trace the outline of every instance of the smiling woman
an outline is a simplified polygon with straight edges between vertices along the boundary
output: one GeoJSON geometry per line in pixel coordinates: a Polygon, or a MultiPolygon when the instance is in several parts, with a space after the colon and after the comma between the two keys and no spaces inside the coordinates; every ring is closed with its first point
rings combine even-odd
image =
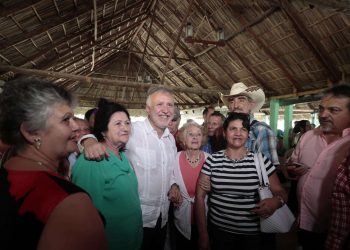
{"type": "Polygon", "coordinates": [[[106,230],[109,248],[114,249],[136,250],[140,248],[142,241],[142,235],[143,231],[140,201],[138,191],[138,184],[135,173],[124,153],[124,148],[129,139],[131,128],[131,124],[128,111],[120,104],[100,99],[95,118],[95,123],[93,132],[97,139],[106,147],[109,152],[110,158],[99,161],[87,161],[82,153],[73,167],[73,182],[87,190],[92,198],[94,204],[104,216],[106,220],[106,230]]]}
{"type": "Polygon", "coordinates": [[[203,189],[202,185],[197,184],[195,206],[196,210],[195,212],[199,235],[199,243],[201,249],[208,249],[210,241],[212,250],[230,250],[234,248],[249,250],[257,250],[262,249],[262,236],[260,232],[260,217],[267,217],[274,213],[275,210],[280,207],[281,203],[277,197],[281,196],[285,201],[286,195],[278,180],[274,167],[268,158],[264,157],[264,166],[269,177],[271,189],[276,196],[272,198],[259,201],[257,190],[259,186],[259,181],[254,160],[254,153],[248,151],[245,146],[250,128],[248,115],[241,113],[229,113],[223,125],[224,135],[228,144],[225,149],[212,154],[206,160],[200,173],[198,183],[209,181],[211,185],[211,193],[208,200],[208,226],[205,214],[205,197],[209,191],[203,189]],[[208,228],[211,230],[208,236],[208,228]]]}
{"type": "Polygon", "coordinates": [[[59,173],[59,165],[75,148],[72,131],[77,128],[73,118],[73,98],[67,91],[46,81],[38,79],[20,79],[6,83],[0,97],[0,140],[13,147],[14,155],[5,161],[0,170],[0,196],[2,211],[0,215],[1,229],[0,240],[2,249],[106,249],[106,243],[102,221],[86,192],[68,181],[59,173]]]}

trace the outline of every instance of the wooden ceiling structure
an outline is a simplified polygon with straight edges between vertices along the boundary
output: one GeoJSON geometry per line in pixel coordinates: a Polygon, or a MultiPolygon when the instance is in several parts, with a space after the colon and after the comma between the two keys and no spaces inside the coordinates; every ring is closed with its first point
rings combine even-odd
{"type": "Polygon", "coordinates": [[[218,92],[228,93],[233,83],[241,81],[250,86],[257,85],[263,88],[267,98],[279,98],[283,104],[313,101],[318,98],[321,90],[346,78],[349,73],[350,57],[350,10],[349,1],[339,0],[192,0],[2,0],[0,4],[0,80],[7,81],[15,77],[26,75],[48,77],[58,85],[63,86],[77,96],[80,107],[94,107],[100,97],[121,103],[130,109],[144,109],[146,90],[153,84],[166,85],[174,90],[177,104],[181,109],[195,108],[213,104],[220,104],[218,92]],[[192,26],[194,42],[190,43],[186,39],[185,28],[189,22],[192,26]],[[216,45],[218,29],[224,30],[225,37],[220,41],[224,46],[216,45]]]}

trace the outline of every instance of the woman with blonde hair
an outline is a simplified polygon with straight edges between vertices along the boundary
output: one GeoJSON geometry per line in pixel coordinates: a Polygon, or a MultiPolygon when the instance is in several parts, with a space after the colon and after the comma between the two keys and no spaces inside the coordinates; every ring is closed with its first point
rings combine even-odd
{"type": "Polygon", "coordinates": [[[197,180],[203,164],[208,156],[209,155],[200,149],[205,142],[205,136],[203,127],[193,121],[184,124],[180,131],[179,137],[185,150],[178,152],[176,159],[175,175],[183,200],[180,206],[174,209],[174,222],[176,229],[176,245],[177,249],[197,249],[198,235],[195,223],[194,208],[194,199],[197,180]]]}

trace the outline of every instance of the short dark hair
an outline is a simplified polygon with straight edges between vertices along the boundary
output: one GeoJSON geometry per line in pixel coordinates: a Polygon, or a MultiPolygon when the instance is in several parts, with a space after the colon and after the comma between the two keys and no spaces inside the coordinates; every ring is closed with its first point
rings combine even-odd
{"type": "Polygon", "coordinates": [[[216,116],[221,118],[222,122],[222,124],[225,120],[225,116],[219,111],[215,111],[209,116],[211,117],[212,116],[216,116]]]}
{"type": "Polygon", "coordinates": [[[331,95],[337,98],[343,98],[341,97],[349,98],[349,101],[347,106],[349,113],[350,111],[350,85],[348,84],[339,84],[341,85],[336,85],[328,89],[324,92],[324,96],[331,95]]]}
{"type": "Polygon", "coordinates": [[[93,133],[99,141],[103,141],[104,139],[103,132],[107,131],[108,127],[108,124],[112,115],[117,112],[124,112],[127,116],[130,121],[130,116],[126,108],[122,105],[114,102],[110,102],[105,99],[101,98],[99,101],[98,106],[98,111],[96,112],[95,119],[95,125],[93,129],[93,133]]]}
{"type": "Polygon", "coordinates": [[[233,112],[230,112],[224,122],[223,127],[225,131],[227,130],[228,126],[229,125],[231,121],[237,120],[241,120],[242,122],[242,126],[248,130],[249,132],[250,130],[250,121],[249,114],[233,112]]]}
{"type": "Polygon", "coordinates": [[[293,129],[294,134],[295,133],[297,133],[301,132],[301,129],[305,130],[303,131],[306,132],[306,127],[307,123],[311,123],[307,120],[301,120],[299,121],[298,122],[293,129]]]}
{"type": "Polygon", "coordinates": [[[85,120],[90,120],[88,119],[92,116],[91,115],[97,112],[97,108],[91,108],[93,109],[88,109],[90,110],[86,111],[84,116],[85,120]]]}
{"type": "Polygon", "coordinates": [[[211,106],[207,106],[209,107],[205,107],[202,113],[203,116],[207,114],[209,110],[209,109],[213,109],[214,111],[215,108],[211,106]]]}

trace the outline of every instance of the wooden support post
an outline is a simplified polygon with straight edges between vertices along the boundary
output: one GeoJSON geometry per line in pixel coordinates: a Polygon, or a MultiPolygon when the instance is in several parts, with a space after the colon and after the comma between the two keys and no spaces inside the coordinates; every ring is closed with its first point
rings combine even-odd
{"type": "Polygon", "coordinates": [[[293,105],[288,105],[284,107],[284,133],[283,144],[285,149],[288,150],[290,146],[289,143],[289,134],[292,128],[293,110],[293,105]]]}
{"type": "Polygon", "coordinates": [[[279,100],[275,99],[271,99],[270,102],[270,126],[275,134],[276,136],[277,134],[277,125],[279,114],[279,100]]]}

